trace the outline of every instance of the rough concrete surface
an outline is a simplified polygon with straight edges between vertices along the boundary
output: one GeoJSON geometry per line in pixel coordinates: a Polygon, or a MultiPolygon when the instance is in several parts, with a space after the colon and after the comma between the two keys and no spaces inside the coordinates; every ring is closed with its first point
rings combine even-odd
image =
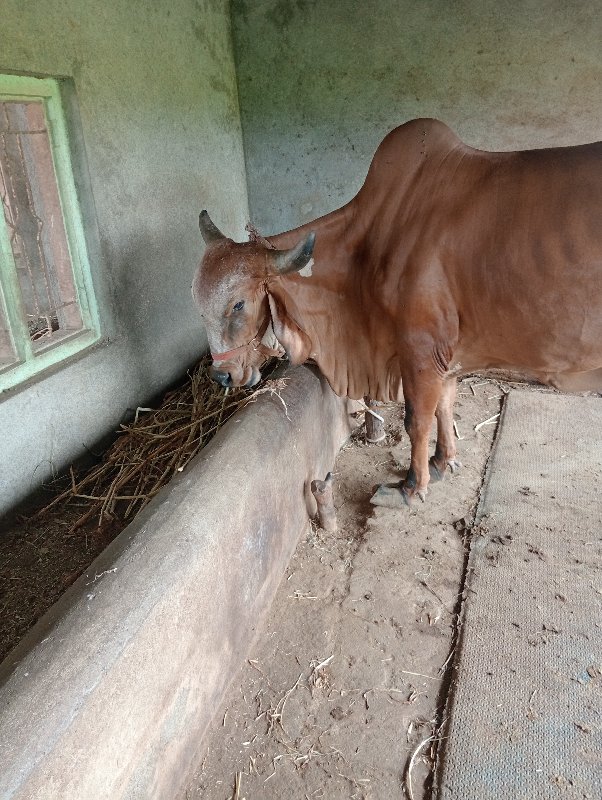
{"type": "Polygon", "coordinates": [[[263,613],[267,609],[301,532],[306,526],[310,481],[331,469],[336,452],[350,430],[345,402],[335,397],[324,381],[304,366],[288,374],[289,384],[278,397],[266,393],[233,418],[175,483],[162,492],[92,565],[57,605],[36,626],[0,668],[0,797],[7,800],[76,800],[174,798],[186,776],[186,767],[199,748],[201,737],[225,689],[250,646],[263,613]]]}

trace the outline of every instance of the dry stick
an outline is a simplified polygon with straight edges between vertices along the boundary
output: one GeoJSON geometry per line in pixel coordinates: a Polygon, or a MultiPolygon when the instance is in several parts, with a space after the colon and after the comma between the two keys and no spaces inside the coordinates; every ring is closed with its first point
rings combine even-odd
{"type": "Polygon", "coordinates": [[[70,527],[67,532],[67,535],[74,533],[77,529],[83,526],[98,510],[99,504],[95,504],[86,512],[74,523],[70,527]]]}
{"type": "Polygon", "coordinates": [[[127,498],[124,496],[122,496],[118,499],[130,499],[131,501],[128,506],[124,514],[124,519],[128,518],[132,510],[135,506],[140,497],[140,492],[142,484],[145,479],[144,472],[140,472],[137,485],[135,490],[131,498],[127,498]]]}
{"type": "Polygon", "coordinates": [[[178,468],[180,470],[184,470],[185,468],[196,455],[201,447],[205,445],[203,441],[197,448],[193,449],[183,462],[182,462],[178,468]]]}
{"type": "Polygon", "coordinates": [[[332,473],[329,472],[324,481],[314,479],[311,483],[311,490],[314,497],[316,499],[318,520],[321,527],[328,532],[335,532],[337,528],[336,511],[334,506],[332,485],[333,479],[332,473]]]}
{"type": "Polygon", "coordinates": [[[414,800],[414,796],[412,788],[412,779],[411,775],[415,760],[426,744],[435,740],[435,736],[431,735],[419,743],[414,750],[408,763],[405,775],[405,784],[406,790],[409,800],[414,800]]]}
{"type": "Polygon", "coordinates": [[[283,715],[285,706],[288,699],[298,686],[300,681],[304,673],[300,673],[294,685],[289,688],[278,702],[274,710],[268,709],[266,713],[266,719],[268,723],[268,729],[267,733],[269,734],[277,723],[285,734],[286,736],[286,731],[283,724],[283,715]]]}
{"type": "Polygon", "coordinates": [[[70,466],[71,485],[72,487],[73,494],[77,493],[76,492],[76,488],[75,477],[73,467],[74,466],[70,466]]]}
{"type": "Polygon", "coordinates": [[[182,448],[183,449],[187,448],[192,442],[197,435],[198,428],[201,427],[201,423],[199,420],[195,420],[195,424],[191,427],[187,438],[182,448]]]}
{"type": "Polygon", "coordinates": [[[237,772],[235,776],[235,783],[234,792],[232,796],[231,800],[239,800],[240,796],[240,791],[242,780],[242,772],[237,772]]]}
{"type": "MultiPolygon", "coordinates": [[[[108,465],[105,463],[98,466],[77,484],[74,483],[73,471],[71,471],[72,479],[72,484],[68,489],[61,493],[42,509],[35,514],[33,518],[37,518],[49,510],[62,501],[83,495],[81,490],[94,482],[94,491],[97,487],[101,476],[106,469],[108,465]]],[[[84,521],[81,517],[70,530],[74,530],[79,524],[88,519],[90,515],[86,514],[84,521]]],[[[106,496],[98,499],[106,500],[106,496]]],[[[96,499],[92,495],[90,499],[96,499]]]]}
{"type": "MultiPolygon", "coordinates": [[[[49,504],[32,515],[31,519],[37,519],[50,509],[62,501],[73,495],[73,488],[69,487],[52,500],[49,504]]],[[[96,469],[76,486],[77,489],[81,488],[94,478],[95,475],[101,473],[105,465],[99,465],[96,469]]]]}
{"type": "Polygon", "coordinates": [[[401,669],[400,672],[411,675],[416,676],[422,677],[428,679],[436,681],[441,681],[442,679],[443,678],[431,676],[426,674],[415,672],[410,671],[401,669]]]}
{"type": "Polygon", "coordinates": [[[116,480],[113,481],[110,487],[106,497],[102,505],[98,523],[99,528],[105,516],[112,518],[114,507],[113,496],[117,493],[117,489],[126,483],[129,476],[128,470],[125,470],[125,477],[123,477],[124,467],[120,464],[119,472],[116,480]]]}
{"type": "MultiPolygon", "coordinates": [[[[143,431],[149,430],[156,426],[148,426],[144,429],[136,427],[121,426],[124,433],[137,433],[142,430],[144,436],[155,439],[168,439],[177,434],[182,433],[193,425],[224,413],[224,405],[226,398],[225,393],[221,406],[199,419],[188,423],[179,428],[175,432],[156,434],[147,434],[143,431]]],[[[232,403],[233,406],[238,406],[249,401],[249,397],[246,396],[232,403]]]]}
{"type": "Polygon", "coordinates": [[[168,474],[173,471],[173,465],[177,460],[179,455],[177,451],[164,469],[158,481],[156,481],[154,488],[158,490],[163,484],[168,474]]]}
{"type": "MultiPolygon", "coordinates": [[[[136,464],[134,464],[133,469],[127,470],[124,477],[120,479],[121,469],[124,465],[121,465],[120,472],[112,481],[112,486],[116,487],[116,481],[118,481],[117,486],[134,478],[137,473],[143,473],[146,468],[172,455],[173,447],[169,442],[166,442],[158,448],[151,445],[148,449],[151,451],[147,454],[143,452],[144,457],[136,464]]],[[[147,481],[150,476],[144,476],[147,481]]]]}
{"type": "MultiPolygon", "coordinates": [[[[124,424],[120,424],[119,428],[123,431],[131,431],[142,432],[147,430],[151,430],[157,426],[156,420],[150,424],[146,425],[139,425],[138,423],[130,425],[124,424]]],[[[180,415],[175,419],[169,420],[170,423],[176,422],[181,419],[189,419],[191,415],[184,414],[177,410],[175,410],[170,413],[177,413],[180,415]]]]}
{"type": "Polygon", "coordinates": [[[500,416],[500,413],[498,413],[476,425],[474,428],[475,432],[479,431],[483,427],[487,425],[494,424],[500,416]]]}
{"type": "Polygon", "coordinates": [[[223,399],[220,411],[220,414],[218,418],[217,424],[218,428],[220,424],[222,419],[224,408],[229,390],[228,388],[225,388],[224,393],[223,399]]]}
{"type": "MultiPolygon", "coordinates": [[[[114,501],[137,500],[145,496],[144,493],[136,492],[132,494],[115,495],[111,496],[114,501]]],[[[100,502],[104,502],[109,495],[102,495],[100,496],[96,495],[78,494],[73,497],[80,499],[85,499],[100,502]]],[[[143,480],[142,475],[140,480],[143,480]]]]}
{"type": "MultiPolygon", "coordinates": [[[[147,499],[142,505],[142,507],[156,494],[166,477],[173,468],[173,472],[181,466],[180,459],[182,449],[190,444],[194,436],[196,427],[200,426],[202,420],[196,420],[192,425],[188,425],[178,429],[177,433],[180,433],[190,427],[189,435],[184,445],[175,454],[156,482],[147,499]]],[[[193,450],[186,459],[186,464],[204,444],[203,440],[199,440],[193,450]]],[[[221,407],[215,412],[202,418],[204,420],[218,413],[223,415],[225,397],[221,407]]],[[[213,431],[218,429],[219,424],[216,425],[205,433],[208,435],[213,431]]],[[[237,401],[236,405],[240,404],[237,401]]]]}

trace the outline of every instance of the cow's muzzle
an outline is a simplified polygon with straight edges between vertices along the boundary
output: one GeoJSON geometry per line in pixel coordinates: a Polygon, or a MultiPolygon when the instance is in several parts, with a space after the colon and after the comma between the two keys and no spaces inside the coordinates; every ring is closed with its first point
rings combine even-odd
{"type": "Polygon", "coordinates": [[[256,367],[249,367],[241,374],[236,375],[230,371],[223,365],[218,365],[214,364],[211,368],[210,373],[211,378],[225,388],[239,387],[252,388],[261,380],[261,371],[256,367]]]}

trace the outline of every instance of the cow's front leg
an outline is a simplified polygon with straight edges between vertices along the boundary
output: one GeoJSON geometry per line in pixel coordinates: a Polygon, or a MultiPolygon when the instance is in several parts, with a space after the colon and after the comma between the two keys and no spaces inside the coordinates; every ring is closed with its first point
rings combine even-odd
{"type": "Polygon", "coordinates": [[[444,380],[438,403],[435,412],[435,416],[437,420],[437,441],[434,455],[429,461],[431,479],[438,480],[442,479],[448,466],[452,472],[456,472],[462,466],[460,462],[456,460],[456,443],[453,426],[453,410],[456,397],[457,381],[455,377],[449,377],[444,380]]]}
{"type": "Polygon", "coordinates": [[[403,390],[405,402],[405,413],[404,424],[411,443],[411,456],[410,465],[405,479],[396,484],[380,485],[371,499],[371,504],[390,507],[399,507],[410,505],[415,496],[425,501],[430,476],[429,467],[429,447],[430,433],[434,416],[441,396],[444,379],[436,373],[421,371],[411,374],[402,375],[403,390]]]}
{"type": "Polygon", "coordinates": [[[401,492],[407,503],[416,495],[424,502],[430,477],[428,452],[430,435],[433,419],[441,397],[444,380],[437,375],[423,372],[413,376],[402,376],[405,405],[404,425],[410,439],[411,447],[411,460],[407,475],[400,485],[401,492]]]}

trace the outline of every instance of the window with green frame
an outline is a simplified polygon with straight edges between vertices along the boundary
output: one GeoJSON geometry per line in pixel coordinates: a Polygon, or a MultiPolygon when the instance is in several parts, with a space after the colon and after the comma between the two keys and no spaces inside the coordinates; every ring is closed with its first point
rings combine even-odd
{"type": "Polygon", "coordinates": [[[71,162],[68,134],[57,80],[0,74],[0,393],[22,382],[95,343],[99,337],[99,325],[71,162]]]}

